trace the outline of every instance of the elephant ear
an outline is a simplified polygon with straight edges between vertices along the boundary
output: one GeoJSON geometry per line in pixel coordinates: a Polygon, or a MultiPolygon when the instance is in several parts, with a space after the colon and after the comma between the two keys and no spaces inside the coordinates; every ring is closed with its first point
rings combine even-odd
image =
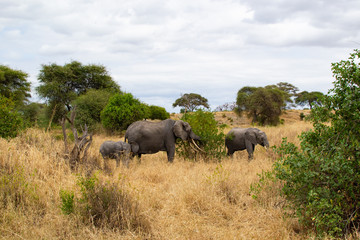
{"type": "MultiPolygon", "coordinates": [[[[187,128],[186,123],[180,120],[179,120],[177,121],[176,121],[173,127],[173,131],[176,137],[178,137],[182,139],[183,140],[187,140],[188,138],[188,133],[186,129],[187,128]]],[[[191,128],[189,124],[188,123],[188,127],[189,127],[191,131],[191,128]]]]}
{"type": "Polygon", "coordinates": [[[256,145],[258,143],[257,140],[257,131],[255,129],[252,128],[248,129],[245,133],[245,139],[249,141],[253,144],[256,145]]]}

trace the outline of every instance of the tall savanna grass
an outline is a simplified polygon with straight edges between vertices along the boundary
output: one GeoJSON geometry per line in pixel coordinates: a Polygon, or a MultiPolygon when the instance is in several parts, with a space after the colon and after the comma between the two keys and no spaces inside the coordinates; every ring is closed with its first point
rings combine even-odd
{"type": "MultiPolygon", "coordinates": [[[[103,162],[98,150],[104,140],[123,140],[122,136],[95,135],[86,162],[81,162],[76,172],[72,172],[64,156],[63,142],[52,135],[37,129],[29,129],[21,135],[9,141],[0,138],[0,238],[5,239],[265,239],[301,239],[312,238],[313,234],[304,232],[294,219],[285,219],[281,207],[282,199],[277,196],[276,189],[269,190],[261,195],[261,201],[254,200],[250,193],[250,186],[258,181],[260,172],[270,169],[275,158],[275,154],[258,146],[254,154],[254,160],[248,163],[246,151],[237,152],[232,159],[226,158],[221,161],[206,161],[190,162],[176,156],[173,164],[168,163],[166,154],[162,152],[151,155],[143,155],[140,163],[135,157],[128,168],[122,166],[115,168],[115,161],[103,162]],[[75,205],[64,212],[64,193],[70,194],[69,205],[75,205]],[[82,187],[96,175],[95,186],[84,191],[82,187]],[[128,216],[120,216],[126,207],[128,216]],[[92,198],[85,201],[84,194],[92,198]],[[109,204],[109,208],[104,209],[104,203],[109,204]],[[70,192],[74,195],[73,203],[70,192]],[[99,220],[100,214],[105,217],[99,220]],[[130,224],[126,219],[132,219],[130,224]],[[115,212],[110,215],[107,211],[115,212]],[[106,202],[99,205],[99,201],[106,202]],[[96,210],[93,214],[89,211],[96,210]]],[[[306,131],[312,127],[310,123],[299,121],[275,127],[258,127],[267,133],[270,145],[279,145],[284,137],[293,142],[298,142],[297,135],[302,131],[306,131]]],[[[231,128],[225,129],[225,133],[231,128]]]]}

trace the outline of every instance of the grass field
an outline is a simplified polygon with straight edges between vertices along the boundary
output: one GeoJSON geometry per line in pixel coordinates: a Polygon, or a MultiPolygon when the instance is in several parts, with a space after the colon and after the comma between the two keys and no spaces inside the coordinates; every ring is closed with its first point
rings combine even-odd
{"type": "MultiPolygon", "coordinates": [[[[38,129],[29,129],[22,135],[9,141],[0,138],[0,239],[309,239],[313,238],[314,233],[305,231],[300,227],[295,219],[285,219],[280,206],[283,200],[274,192],[267,190],[255,201],[249,193],[250,185],[258,181],[258,173],[270,169],[276,154],[261,147],[256,147],[254,160],[248,163],[246,151],[236,153],[233,159],[226,158],[220,163],[190,162],[176,157],[173,164],[168,164],[165,152],[151,155],[144,155],[140,163],[135,159],[128,168],[123,167],[115,168],[115,161],[104,163],[98,151],[100,144],[106,140],[118,140],[120,136],[95,135],[89,153],[88,162],[82,163],[76,173],[71,171],[63,155],[64,150],[63,142],[54,138],[51,132],[46,133],[38,129]],[[147,226],[146,232],[104,227],[95,227],[92,223],[87,223],[77,214],[64,215],[60,209],[61,201],[59,194],[61,190],[73,191],[77,197],[80,191],[77,182],[80,176],[87,176],[95,171],[103,183],[120,185],[137,205],[137,212],[147,226]]],[[[271,146],[280,144],[284,137],[293,142],[298,142],[297,135],[311,128],[312,124],[297,120],[300,112],[293,110],[284,115],[285,124],[277,127],[258,127],[266,132],[271,146]]],[[[238,119],[230,113],[217,113],[216,118],[225,122],[230,126],[224,131],[229,131],[232,126],[249,126],[249,121],[238,119]]]]}

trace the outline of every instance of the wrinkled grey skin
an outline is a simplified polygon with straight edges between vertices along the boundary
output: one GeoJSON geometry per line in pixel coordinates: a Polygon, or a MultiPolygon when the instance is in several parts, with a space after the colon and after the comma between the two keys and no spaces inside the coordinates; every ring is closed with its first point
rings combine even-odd
{"type": "Polygon", "coordinates": [[[179,120],[176,121],[171,119],[169,119],[159,122],[139,121],[132,123],[128,128],[125,134],[125,140],[131,145],[131,149],[134,155],[137,155],[140,159],[142,154],[149,154],[156,153],[160,151],[167,151],[168,162],[173,162],[175,151],[175,143],[177,138],[180,138],[185,141],[192,139],[196,140],[200,140],[200,137],[194,134],[189,123],[179,120]]]}
{"type": "Polygon", "coordinates": [[[118,167],[120,163],[120,158],[122,158],[122,161],[124,165],[128,167],[129,158],[131,150],[131,146],[128,143],[121,141],[116,142],[112,141],[105,141],[100,147],[100,152],[103,158],[106,159],[115,159],[116,161],[116,167],[118,167]]]}
{"type": "Polygon", "coordinates": [[[264,147],[267,148],[269,147],[269,142],[268,142],[266,134],[262,131],[256,128],[234,128],[230,130],[225,139],[225,144],[228,150],[227,155],[229,156],[233,156],[234,152],[237,151],[245,150],[246,149],[248,153],[248,158],[249,160],[253,159],[253,153],[256,145],[259,144],[264,147]]]}

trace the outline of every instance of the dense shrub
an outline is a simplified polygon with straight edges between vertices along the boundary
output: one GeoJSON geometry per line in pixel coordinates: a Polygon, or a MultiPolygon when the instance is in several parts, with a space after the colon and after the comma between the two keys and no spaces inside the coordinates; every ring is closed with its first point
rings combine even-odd
{"type": "Polygon", "coordinates": [[[177,151],[179,155],[185,158],[194,160],[200,156],[206,161],[212,160],[216,160],[220,161],[222,157],[224,157],[226,153],[225,144],[224,145],[225,138],[225,134],[223,133],[223,129],[226,125],[219,125],[215,119],[214,114],[210,112],[206,112],[202,110],[198,110],[198,111],[184,115],[182,119],[190,124],[195,134],[201,137],[201,146],[204,151],[203,153],[195,151],[190,147],[190,143],[181,141],[177,147],[177,151]]]}
{"type": "Polygon", "coordinates": [[[24,121],[24,125],[31,127],[37,125],[38,125],[39,120],[41,111],[45,108],[45,104],[41,104],[33,102],[22,106],[19,110],[19,111],[21,114],[24,121]]]}
{"type": "Polygon", "coordinates": [[[90,130],[94,130],[97,124],[101,123],[100,113],[104,109],[113,93],[105,89],[99,90],[92,89],[87,91],[84,95],[79,96],[77,99],[72,102],[72,105],[76,106],[76,127],[84,126],[86,124],[90,130]]]}
{"type": "Polygon", "coordinates": [[[23,121],[20,115],[14,108],[14,104],[11,100],[0,95],[0,137],[5,138],[11,138],[16,137],[22,128],[23,126],[23,121]]]}
{"type": "Polygon", "coordinates": [[[335,78],[334,87],[322,101],[323,106],[317,106],[312,110],[310,118],[313,122],[313,129],[302,133],[300,137],[301,144],[299,148],[284,139],[281,145],[275,149],[281,158],[274,164],[273,175],[283,183],[282,193],[287,200],[288,206],[293,209],[301,223],[308,227],[312,227],[320,236],[326,233],[333,236],[341,236],[359,228],[360,222],[360,127],[360,66],[359,62],[360,56],[360,51],[356,50],[348,60],[332,64],[333,74],[335,78]]]}
{"type": "Polygon", "coordinates": [[[105,128],[115,130],[125,130],[132,123],[136,121],[148,118],[149,114],[149,110],[148,106],[143,103],[141,103],[138,99],[134,98],[132,94],[127,93],[125,94],[117,94],[111,97],[108,103],[104,109],[101,113],[101,121],[105,128]]]}
{"type": "Polygon", "coordinates": [[[170,116],[170,115],[165,109],[165,108],[157,106],[152,105],[149,107],[150,113],[150,114],[149,118],[153,120],[155,119],[164,120],[169,118],[170,116]]]}
{"type": "Polygon", "coordinates": [[[86,224],[92,224],[96,227],[112,229],[116,231],[131,231],[140,234],[149,235],[151,231],[150,224],[146,217],[141,213],[138,202],[124,189],[125,184],[121,181],[114,183],[110,183],[99,180],[96,175],[89,177],[79,177],[77,185],[80,187],[80,197],[76,197],[72,191],[60,190],[60,196],[62,204],[60,208],[64,214],[76,214],[80,215],[86,224]]]}

